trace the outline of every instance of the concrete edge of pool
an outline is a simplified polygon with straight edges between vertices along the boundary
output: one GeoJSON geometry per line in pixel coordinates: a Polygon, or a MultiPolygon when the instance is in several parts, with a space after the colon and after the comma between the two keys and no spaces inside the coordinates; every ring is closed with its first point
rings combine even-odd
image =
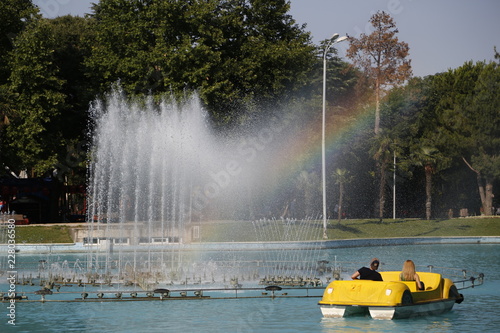
{"type": "MultiPolygon", "coordinates": [[[[500,244],[500,236],[456,236],[452,237],[415,237],[360,239],[327,240],[319,241],[292,241],[270,242],[241,242],[207,243],[171,244],[134,246],[130,245],[115,245],[113,250],[126,252],[131,251],[138,251],[142,250],[147,251],[156,249],[161,250],[170,249],[176,251],[198,251],[202,250],[207,251],[226,251],[273,250],[286,249],[290,250],[323,249],[376,246],[418,245],[439,244],[500,244]]],[[[96,250],[103,250],[97,245],[85,245],[82,243],[74,243],[70,244],[15,244],[15,251],[21,254],[66,253],[86,253],[92,248],[96,250]]],[[[3,243],[0,247],[0,251],[6,251],[10,246],[3,243]]]]}

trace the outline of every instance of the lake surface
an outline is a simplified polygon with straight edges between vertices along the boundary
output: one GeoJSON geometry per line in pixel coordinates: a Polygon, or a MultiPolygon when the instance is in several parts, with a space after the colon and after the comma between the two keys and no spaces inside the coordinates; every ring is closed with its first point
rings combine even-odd
{"type": "MultiPolygon", "coordinates": [[[[428,271],[428,265],[433,265],[435,271],[451,267],[459,274],[463,268],[469,272],[485,273],[484,285],[461,290],[465,298],[463,303],[455,305],[452,311],[443,315],[390,321],[373,319],[369,317],[335,318],[323,318],[318,305],[319,297],[285,298],[261,298],[205,299],[166,301],[62,302],[16,302],[16,326],[8,325],[8,303],[0,303],[0,332],[7,332],[176,332],[366,332],[458,332],[497,331],[500,326],[500,313],[498,306],[500,299],[500,278],[497,274],[500,269],[500,245],[462,245],[440,245],[384,246],[321,250],[320,259],[342,262],[345,269],[341,278],[346,278],[358,268],[369,263],[370,259],[376,255],[383,264],[381,270],[399,270],[406,259],[413,259],[419,270],[428,271]]],[[[39,261],[43,256],[17,254],[17,261],[39,261]]],[[[18,285],[15,292],[32,291],[35,287],[18,285]]],[[[256,257],[256,252],[246,253],[241,252],[231,255],[245,257],[256,257]]],[[[252,291],[240,291],[237,296],[251,295],[252,291]]],[[[309,295],[322,294],[322,290],[311,290],[309,295]]],[[[30,295],[30,299],[39,299],[39,295],[30,295]]],[[[0,288],[4,292],[8,286],[3,284],[0,288]]],[[[233,293],[226,293],[229,298],[233,293]]],[[[451,278],[455,281],[460,278],[451,278]]]]}

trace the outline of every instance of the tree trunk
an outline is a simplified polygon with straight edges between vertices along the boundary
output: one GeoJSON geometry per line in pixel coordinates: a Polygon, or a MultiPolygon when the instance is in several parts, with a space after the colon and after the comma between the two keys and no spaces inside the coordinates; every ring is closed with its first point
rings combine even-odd
{"type": "Polygon", "coordinates": [[[476,172],[476,178],[478,186],[478,190],[479,192],[482,205],[483,209],[486,200],[485,195],[485,191],[484,186],[482,180],[481,173],[476,171],[476,170],[472,169],[475,173],[476,172]]]}
{"type": "Polygon", "coordinates": [[[375,85],[376,102],[375,119],[375,126],[374,131],[375,135],[378,135],[380,130],[380,85],[378,77],[377,77],[375,85]]]}
{"type": "Polygon", "coordinates": [[[494,195],[493,194],[493,183],[491,179],[486,179],[485,182],[485,186],[484,201],[482,201],[482,205],[483,209],[485,215],[494,215],[495,212],[493,212],[492,203],[494,195]]]}
{"type": "Polygon", "coordinates": [[[480,172],[476,171],[477,170],[471,169],[476,172],[476,176],[477,180],[479,194],[480,194],[482,212],[481,210],[481,215],[491,215],[492,213],[493,188],[492,180],[486,179],[485,184],[483,183],[483,179],[480,172]]]}
{"type": "Polygon", "coordinates": [[[481,173],[473,168],[463,156],[462,159],[466,164],[472,171],[476,173],[476,177],[482,206],[483,214],[486,215],[491,215],[495,213],[492,210],[492,203],[494,195],[493,194],[493,181],[488,176],[485,180],[486,185],[483,185],[482,177],[481,173]]]}
{"type": "Polygon", "coordinates": [[[340,223],[342,216],[342,210],[343,196],[344,186],[342,181],[341,180],[339,187],[339,192],[338,217],[338,222],[340,223]]]}
{"type": "Polygon", "coordinates": [[[380,221],[382,220],[384,215],[385,197],[385,193],[386,173],[385,174],[386,167],[386,163],[384,159],[381,164],[379,169],[380,171],[380,176],[379,181],[380,179],[379,188],[379,202],[378,213],[380,221]]]}
{"type": "Polygon", "coordinates": [[[432,173],[433,171],[432,166],[426,164],[425,169],[426,189],[426,205],[425,203],[426,211],[426,219],[429,220],[431,219],[432,196],[432,173]]]}

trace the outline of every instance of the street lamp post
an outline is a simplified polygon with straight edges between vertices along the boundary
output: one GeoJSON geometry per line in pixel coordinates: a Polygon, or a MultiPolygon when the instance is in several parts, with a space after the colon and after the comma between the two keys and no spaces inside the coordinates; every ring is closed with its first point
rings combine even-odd
{"type": "Polygon", "coordinates": [[[396,217],[396,152],[394,149],[393,154],[393,169],[394,167],[393,174],[393,218],[395,221],[396,217]]]}
{"type": "Polygon", "coordinates": [[[323,57],[323,90],[322,113],[322,188],[323,210],[323,239],[327,239],[327,227],[326,204],[326,160],[325,143],[326,121],[326,80],[327,52],[334,44],[338,43],[347,39],[347,37],[343,36],[339,38],[339,34],[335,33],[330,39],[325,47],[323,57]]]}

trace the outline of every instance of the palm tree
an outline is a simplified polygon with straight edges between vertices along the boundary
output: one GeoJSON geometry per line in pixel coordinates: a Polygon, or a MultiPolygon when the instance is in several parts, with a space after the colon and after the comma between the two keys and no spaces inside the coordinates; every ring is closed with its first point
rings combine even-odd
{"type": "Polygon", "coordinates": [[[384,213],[385,201],[385,192],[387,176],[387,172],[386,172],[393,155],[391,148],[394,142],[392,138],[386,134],[382,134],[374,137],[374,143],[371,150],[371,153],[376,162],[377,166],[377,170],[379,173],[379,194],[378,213],[380,221],[382,221],[384,213]]]}
{"type": "Polygon", "coordinates": [[[426,211],[426,219],[430,221],[432,214],[432,182],[433,174],[437,172],[446,168],[449,162],[449,158],[445,157],[438,149],[433,146],[424,145],[422,147],[415,149],[413,153],[410,158],[413,165],[420,166],[424,168],[425,176],[425,183],[426,201],[425,205],[426,211]]]}
{"type": "Polygon", "coordinates": [[[349,170],[337,168],[333,174],[334,180],[335,178],[335,183],[339,185],[339,190],[338,213],[338,222],[340,223],[342,217],[342,213],[343,209],[342,208],[343,202],[344,186],[345,184],[350,182],[351,178],[349,175],[349,170]]]}
{"type": "Polygon", "coordinates": [[[302,171],[297,178],[297,182],[296,187],[297,187],[299,200],[301,201],[298,205],[307,218],[315,215],[313,213],[318,211],[317,202],[319,202],[320,190],[320,180],[317,174],[310,172],[302,171]]]}

